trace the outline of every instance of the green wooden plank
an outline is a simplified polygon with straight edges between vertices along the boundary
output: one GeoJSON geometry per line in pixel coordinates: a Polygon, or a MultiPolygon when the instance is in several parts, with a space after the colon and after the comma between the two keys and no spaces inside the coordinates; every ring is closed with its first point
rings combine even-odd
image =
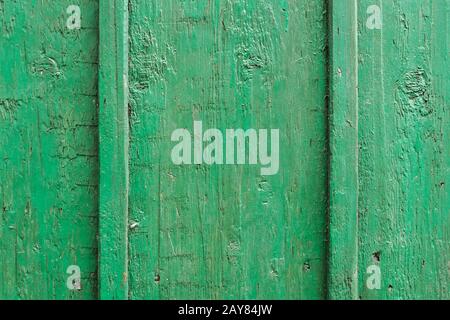
{"type": "Polygon", "coordinates": [[[326,129],[327,125],[326,95],[327,91],[326,46],[327,17],[325,1],[290,0],[238,1],[184,1],[130,0],[130,98],[131,109],[130,128],[130,219],[136,227],[129,233],[130,249],[130,296],[135,299],[256,298],[290,299],[299,298],[321,299],[325,297],[326,275],[327,149],[326,129]],[[277,175],[262,177],[259,166],[214,165],[175,166],[171,160],[171,151],[175,144],[171,141],[171,133],[178,128],[192,129],[195,120],[202,120],[204,129],[217,128],[223,133],[227,129],[280,129],[280,169],[277,175]]]}
{"type": "Polygon", "coordinates": [[[0,1],[0,203],[0,299],[93,299],[97,297],[97,257],[98,181],[97,118],[98,2],[85,0],[73,1],[0,1]],[[81,290],[69,290],[66,284],[69,276],[66,272],[70,265],[79,266],[81,273],[81,290]],[[82,19],[80,28],[73,28],[67,10],[74,2],[79,7],[82,19]]]}
{"type": "Polygon", "coordinates": [[[129,142],[128,113],[128,2],[124,0],[102,0],[100,4],[100,37],[99,52],[100,56],[99,79],[99,99],[100,103],[99,118],[100,144],[100,190],[99,203],[100,216],[99,271],[99,294],[101,299],[128,299],[128,242],[127,238],[128,222],[128,146],[129,142]]]}
{"type": "Polygon", "coordinates": [[[330,4],[330,124],[330,167],[329,190],[329,242],[328,265],[328,297],[332,299],[356,299],[358,295],[358,151],[358,64],[357,11],[358,0],[332,0],[330,4]]]}
{"type": "Polygon", "coordinates": [[[449,270],[450,252],[450,143],[450,0],[398,1],[391,0],[377,1],[362,0],[360,4],[359,14],[360,24],[360,65],[359,69],[360,87],[360,133],[361,157],[359,162],[360,172],[360,225],[359,238],[360,246],[359,261],[360,294],[362,299],[450,299],[450,274],[449,270]],[[366,22],[370,17],[368,7],[376,4],[382,13],[382,29],[369,29],[366,22]],[[375,264],[381,273],[380,288],[373,288],[371,274],[365,271],[375,264]]]}

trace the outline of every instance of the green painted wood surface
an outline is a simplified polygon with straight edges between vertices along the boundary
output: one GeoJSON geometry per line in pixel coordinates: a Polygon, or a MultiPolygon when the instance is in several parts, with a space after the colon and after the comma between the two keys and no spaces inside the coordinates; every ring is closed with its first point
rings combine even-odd
{"type": "Polygon", "coordinates": [[[330,140],[329,217],[328,286],[328,299],[356,299],[358,290],[357,282],[358,274],[358,216],[358,128],[359,124],[358,113],[358,77],[357,0],[334,0],[329,3],[330,17],[330,111],[330,128],[329,132],[330,140]]]}
{"type": "Polygon", "coordinates": [[[127,240],[128,218],[128,167],[129,163],[128,150],[129,141],[128,98],[128,12],[127,7],[129,2],[122,0],[100,1],[100,42],[99,59],[100,63],[99,84],[99,98],[100,104],[99,121],[100,143],[100,188],[99,211],[100,228],[99,253],[99,298],[104,299],[128,299],[128,245],[127,240]]]}
{"type": "Polygon", "coordinates": [[[326,130],[327,124],[326,96],[327,92],[326,46],[327,19],[325,2],[304,0],[268,1],[183,1],[131,0],[130,5],[130,100],[131,104],[130,135],[130,220],[140,224],[129,233],[130,297],[134,299],[255,298],[325,298],[326,268],[327,154],[326,130]],[[203,121],[204,129],[280,129],[280,173],[273,176],[261,176],[257,166],[209,166],[201,165],[177,166],[171,163],[171,133],[178,128],[188,128],[191,132],[195,120],[203,121]]]}
{"type": "Polygon", "coordinates": [[[450,0],[334,0],[330,1],[284,0],[129,0],[26,1],[0,0],[0,283],[0,298],[13,299],[135,299],[256,298],[365,299],[450,298],[450,195],[449,38],[450,0]],[[203,121],[204,129],[280,129],[280,173],[261,177],[260,166],[204,165],[176,166],[170,160],[172,131],[179,128],[192,129],[195,120],[203,121]],[[69,265],[81,266],[81,290],[68,291],[66,270],[69,265]],[[67,7],[75,4],[81,8],[81,29],[67,29],[67,7]],[[368,287],[368,267],[380,268],[380,289],[368,287]],[[372,29],[366,26],[376,4],[380,9],[382,24],[372,29]]]}
{"type": "Polygon", "coordinates": [[[66,26],[67,15],[66,10],[73,1],[21,1],[1,0],[0,8],[0,202],[0,299],[92,299],[97,297],[97,280],[98,170],[97,98],[98,7],[97,1],[77,0],[82,10],[82,26],[80,30],[69,30],[66,26]],[[66,285],[67,267],[77,264],[81,270],[81,291],[69,291],[66,285]]]}
{"type": "Polygon", "coordinates": [[[399,1],[395,0],[374,1],[364,0],[359,2],[359,97],[360,149],[359,172],[359,296],[364,299],[450,299],[450,139],[450,0],[399,1]],[[371,30],[366,27],[367,8],[373,4],[378,4],[382,10],[383,22],[381,30],[371,30]],[[366,284],[368,266],[379,265],[381,272],[381,290],[368,290],[366,284]]]}

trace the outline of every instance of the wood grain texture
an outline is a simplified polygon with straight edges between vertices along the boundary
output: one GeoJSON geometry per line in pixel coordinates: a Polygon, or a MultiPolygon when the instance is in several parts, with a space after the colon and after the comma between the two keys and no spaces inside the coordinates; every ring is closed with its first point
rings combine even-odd
{"type": "Polygon", "coordinates": [[[93,299],[97,297],[97,261],[98,177],[97,90],[98,24],[98,6],[96,1],[78,0],[82,13],[82,26],[80,30],[69,30],[66,26],[67,15],[66,10],[73,1],[22,1],[0,0],[0,189],[0,299],[93,299]],[[78,265],[81,270],[81,291],[69,291],[66,285],[66,270],[71,265],[78,265]]]}
{"type": "Polygon", "coordinates": [[[330,110],[330,165],[329,188],[329,240],[328,263],[328,298],[333,299],[357,299],[358,285],[358,161],[358,128],[359,124],[358,115],[358,49],[357,0],[335,0],[330,2],[330,110]]]}
{"type": "Polygon", "coordinates": [[[0,0],[0,299],[450,299],[450,0],[82,0],[34,1],[0,0]],[[174,165],[171,160],[173,130],[183,128],[193,131],[193,121],[202,121],[204,129],[280,129],[280,172],[273,176],[261,176],[260,166],[238,165],[174,165]],[[68,266],[77,264],[82,271],[81,290],[70,291],[66,286],[68,266]],[[81,8],[81,29],[67,29],[68,7],[75,4],[81,8]],[[383,18],[379,29],[367,29],[368,7],[378,5],[383,18]],[[373,290],[367,286],[368,266],[380,267],[382,287],[373,290]]]}
{"type": "Polygon", "coordinates": [[[100,216],[99,267],[99,294],[101,299],[128,299],[128,243],[127,232],[128,228],[129,152],[128,83],[128,0],[105,0],[100,2],[100,42],[99,59],[100,63],[99,86],[100,113],[99,120],[100,144],[100,187],[99,212],[100,216]]]}
{"type": "Polygon", "coordinates": [[[130,295],[132,299],[259,298],[289,299],[298,298],[325,298],[327,185],[326,98],[327,88],[326,47],[327,16],[324,2],[303,0],[269,1],[218,1],[130,0],[130,100],[131,106],[130,131],[130,220],[140,225],[129,233],[130,263],[130,295]],[[236,128],[281,129],[281,168],[279,175],[262,177],[256,166],[174,166],[171,161],[171,133],[178,128],[192,129],[194,120],[202,120],[205,128],[232,129],[236,128]]]}
{"type": "Polygon", "coordinates": [[[375,2],[364,0],[359,3],[360,30],[359,47],[360,154],[359,169],[359,257],[360,298],[368,299],[450,299],[450,272],[449,268],[450,254],[450,66],[450,0],[401,1],[397,0],[374,1],[381,6],[383,17],[382,30],[370,30],[366,28],[367,8],[375,2]],[[366,270],[372,263],[381,267],[381,290],[368,290],[366,284],[366,270]]]}

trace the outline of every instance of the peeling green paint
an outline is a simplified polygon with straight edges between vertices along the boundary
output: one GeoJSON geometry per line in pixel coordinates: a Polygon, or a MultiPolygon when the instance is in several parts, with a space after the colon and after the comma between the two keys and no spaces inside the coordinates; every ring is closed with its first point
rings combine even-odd
{"type": "MultiPolygon", "coordinates": [[[[363,299],[450,299],[450,275],[446,267],[450,258],[450,195],[448,186],[450,182],[450,89],[450,49],[449,45],[450,23],[450,1],[393,1],[378,1],[383,11],[383,28],[379,31],[361,30],[359,37],[359,97],[360,105],[359,118],[360,126],[359,135],[360,147],[359,172],[359,296],[363,299]],[[366,284],[367,275],[366,270],[372,263],[381,267],[381,290],[368,290],[366,284]],[[375,252],[379,258],[373,259],[375,252]]],[[[373,1],[360,1],[359,17],[363,21],[365,8],[373,1]]]]}
{"type": "Polygon", "coordinates": [[[129,234],[130,250],[130,296],[134,299],[216,298],[321,299],[325,297],[327,188],[326,95],[327,84],[326,53],[327,20],[325,3],[321,1],[165,1],[131,0],[130,5],[130,96],[131,100],[130,137],[130,219],[139,223],[139,227],[129,234]],[[281,163],[279,175],[261,177],[259,167],[241,166],[175,166],[170,159],[172,144],[169,136],[176,128],[187,128],[191,131],[195,120],[202,121],[205,128],[217,128],[221,131],[234,128],[280,129],[281,163]]]}
{"type": "Polygon", "coordinates": [[[97,95],[98,7],[96,1],[79,0],[85,12],[83,18],[83,29],[70,31],[65,28],[65,10],[71,1],[9,1],[0,1],[0,140],[0,299],[96,299],[97,293],[98,172],[97,95]],[[69,291],[66,285],[67,270],[70,265],[78,265],[82,269],[81,290],[69,291]]]}
{"type": "Polygon", "coordinates": [[[0,0],[0,298],[11,299],[356,299],[449,299],[450,269],[450,169],[449,62],[450,0],[195,0],[88,0],[28,1],[0,0]],[[179,127],[191,131],[196,120],[223,133],[228,129],[280,129],[280,172],[264,177],[258,165],[175,165],[171,160],[171,133],[179,127]]]}

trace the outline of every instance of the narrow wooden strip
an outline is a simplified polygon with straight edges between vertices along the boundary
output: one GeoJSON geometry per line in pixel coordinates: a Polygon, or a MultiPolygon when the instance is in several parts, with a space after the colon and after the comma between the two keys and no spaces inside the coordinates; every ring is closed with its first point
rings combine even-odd
{"type": "Polygon", "coordinates": [[[100,235],[99,254],[99,299],[128,299],[128,243],[127,239],[128,219],[128,189],[129,183],[128,160],[129,129],[128,120],[128,9],[126,0],[100,0],[100,48],[99,101],[100,184],[100,195],[99,199],[100,221],[99,231],[100,235]]]}
{"type": "Polygon", "coordinates": [[[358,299],[358,293],[358,88],[358,41],[357,18],[357,0],[331,0],[330,5],[331,28],[330,81],[331,100],[330,113],[330,170],[329,247],[328,294],[329,299],[358,299]]]}

